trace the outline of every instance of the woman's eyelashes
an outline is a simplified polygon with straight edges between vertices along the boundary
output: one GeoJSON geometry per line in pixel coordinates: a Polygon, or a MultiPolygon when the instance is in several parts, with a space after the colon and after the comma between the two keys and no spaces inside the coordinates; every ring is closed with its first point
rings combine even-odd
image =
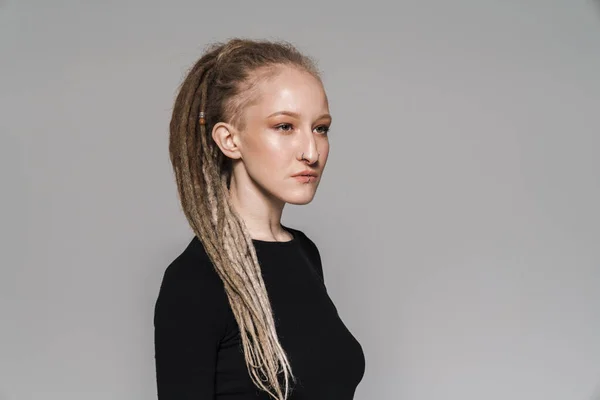
{"type": "Polygon", "coordinates": [[[326,125],[321,125],[323,126],[318,126],[318,127],[314,129],[319,130],[320,130],[319,133],[326,135],[330,132],[330,127],[326,125]]]}
{"type": "MultiPolygon", "coordinates": [[[[284,132],[289,133],[293,131],[294,129],[294,125],[290,123],[283,123],[275,126],[275,129],[284,132]]],[[[327,125],[320,125],[316,127],[313,130],[320,134],[325,135],[329,133],[330,129],[331,128],[327,125]]]]}
{"type": "Polygon", "coordinates": [[[293,127],[293,125],[288,123],[284,123],[277,125],[276,128],[277,129],[284,132],[288,132],[292,131],[293,127]]]}

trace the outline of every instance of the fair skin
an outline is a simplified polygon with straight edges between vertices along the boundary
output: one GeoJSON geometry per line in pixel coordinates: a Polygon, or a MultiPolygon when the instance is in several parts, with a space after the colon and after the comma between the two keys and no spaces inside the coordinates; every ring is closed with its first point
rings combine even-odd
{"type": "Polygon", "coordinates": [[[331,123],[327,98],[321,82],[310,74],[293,67],[282,66],[276,75],[259,83],[257,87],[258,98],[243,110],[244,130],[239,130],[231,124],[223,122],[216,123],[212,132],[213,139],[225,155],[233,160],[233,171],[230,188],[232,204],[244,221],[253,239],[269,241],[288,241],[293,238],[281,226],[281,216],[286,203],[301,205],[310,203],[314,197],[327,161],[329,150],[328,130],[331,123]],[[316,173],[316,177],[298,178],[293,175],[306,170],[316,173]]]}

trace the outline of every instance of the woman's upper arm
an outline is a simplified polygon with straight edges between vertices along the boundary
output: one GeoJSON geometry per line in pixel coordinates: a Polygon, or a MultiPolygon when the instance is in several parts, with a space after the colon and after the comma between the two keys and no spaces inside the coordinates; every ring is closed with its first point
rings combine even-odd
{"type": "Polygon", "coordinates": [[[222,310],[218,305],[218,292],[209,287],[194,287],[193,282],[198,280],[176,279],[166,275],[155,306],[154,325],[155,360],[158,400],[214,399],[215,374],[218,346],[223,333],[224,317],[222,310]]]}

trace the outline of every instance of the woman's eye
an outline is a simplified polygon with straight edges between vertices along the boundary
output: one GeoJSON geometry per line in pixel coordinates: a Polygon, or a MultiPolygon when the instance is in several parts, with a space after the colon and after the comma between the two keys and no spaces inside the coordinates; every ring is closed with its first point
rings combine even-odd
{"type": "Polygon", "coordinates": [[[291,124],[285,123],[277,126],[277,130],[278,129],[282,131],[288,132],[289,131],[293,128],[291,124]]]}
{"type": "Polygon", "coordinates": [[[329,132],[330,128],[329,126],[320,126],[315,129],[319,132],[317,133],[326,134],[329,132]]]}

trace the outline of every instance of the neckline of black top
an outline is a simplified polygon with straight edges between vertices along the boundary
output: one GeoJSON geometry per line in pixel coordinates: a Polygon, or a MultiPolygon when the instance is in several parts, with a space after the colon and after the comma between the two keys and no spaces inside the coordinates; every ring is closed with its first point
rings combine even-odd
{"type": "Polygon", "coordinates": [[[297,234],[291,229],[283,225],[281,225],[283,229],[290,233],[292,235],[292,239],[287,241],[271,241],[255,239],[252,239],[252,242],[259,245],[278,246],[276,247],[295,245],[295,244],[298,240],[297,234]]]}

